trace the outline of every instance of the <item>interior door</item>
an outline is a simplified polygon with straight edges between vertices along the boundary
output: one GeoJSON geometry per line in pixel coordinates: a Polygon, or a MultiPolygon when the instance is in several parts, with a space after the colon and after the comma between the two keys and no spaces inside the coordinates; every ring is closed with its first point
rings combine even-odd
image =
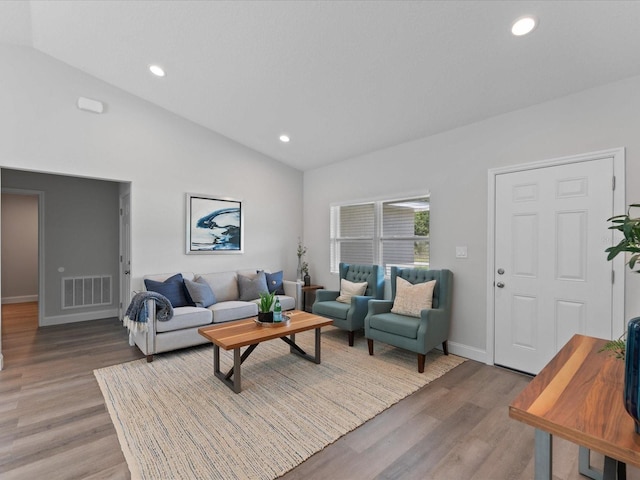
{"type": "Polygon", "coordinates": [[[121,214],[120,217],[120,233],[121,237],[120,242],[121,249],[120,256],[120,302],[119,306],[120,316],[122,319],[131,299],[130,274],[131,262],[130,212],[130,196],[128,193],[121,196],[120,201],[121,214]]]}
{"type": "Polygon", "coordinates": [[[613,215],[613,157],[496,175],[495,269],[493,273],[495,314],[495,363],[536,375],[575,333],[610,339],[612,335],[612,264],[606,260],[605,248],[612,245],[613,233],[608,230],[607,219],[613,215]]]}

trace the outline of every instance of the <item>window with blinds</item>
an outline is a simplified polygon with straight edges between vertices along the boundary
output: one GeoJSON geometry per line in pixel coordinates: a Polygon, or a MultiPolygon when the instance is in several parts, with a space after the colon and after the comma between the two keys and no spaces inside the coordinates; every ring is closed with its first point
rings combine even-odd
{"type": "Polygon", "coordinates": [[[332,206],[330,214],[331,220],[330,234],[331,238],[331,272],[338,272],[338,266],[340,262],[356,264],[378,264],[384,266],[386,275],[390,275],[390,266],[415,267],[429,268],[429,196],[421,196],[415,198],[387,200],[354,204],[332,206]]]}

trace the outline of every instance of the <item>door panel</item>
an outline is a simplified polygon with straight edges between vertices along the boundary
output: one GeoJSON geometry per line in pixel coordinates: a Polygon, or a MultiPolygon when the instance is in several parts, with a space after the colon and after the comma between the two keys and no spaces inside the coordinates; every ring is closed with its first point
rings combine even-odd
{"type": "Polygon", "coordinates": [[[612,331],[611,308],[612,304],[611,263],[606,261],[603,242],[611,244],[612,232],[608,231],[607,219],[613,215],[613,157],[496,175],[495,269],[493,273],[495,316],[495,363],[519,370],[536,374],[575,333],[611,339],[612,331]]]}

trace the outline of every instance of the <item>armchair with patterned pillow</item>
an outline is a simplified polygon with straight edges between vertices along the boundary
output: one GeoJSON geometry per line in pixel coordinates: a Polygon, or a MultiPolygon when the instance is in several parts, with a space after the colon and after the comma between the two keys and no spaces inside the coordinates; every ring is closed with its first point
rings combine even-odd
{"type": "Polygon", "coordinates": [[[339,266],[340,282],[340,291],[328,290],[316,290],[316,298],[311,310],[315,314],[332,319],[334,325],[347,331],[349,346],[354,346],[354,333],[364,327],[364,319],[368,310],[367,302],[372,299],[382,299],[384,294],[384,273],[383,268],[377,265],[354,265],[341,262],[339,266]]]}
{"type": "Polygon", "coordinates": [[[373,300],[368,303],[368,312],[365,319],[365,336],[368,342],[369,354],[373,356],[373,344],[375,340],[417,353],[418,357],[418,371],[423,374],[426,353],[441,344],[445,355],[449,353],[447,343],[451,318],[453,273],[449,270],[433,270],[391,267],[391,278],[392,300],[373,300]]]}

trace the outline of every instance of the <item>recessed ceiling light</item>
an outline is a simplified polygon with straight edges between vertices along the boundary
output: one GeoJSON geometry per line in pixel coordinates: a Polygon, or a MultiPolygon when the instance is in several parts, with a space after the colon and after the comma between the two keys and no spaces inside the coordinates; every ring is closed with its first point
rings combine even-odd
{"type": "Polygon", "coordinates": [[[288,143],[290,141],[290,137],[287,135],[285,134],[281,134],[279,138],[281,142],[286,143],[288,143]]]}
{"type": "Polygon", "coordinates": [[[159,77],[163,77],[166,75],[164,69],[161,67],[157,65],[150,65],[149,68],[150,72],[159,77]]]}
{"type": "Polygon", "coordinates": [[[537,25],[537,19],[532,16],[524,16],[517,19],[513,24],[511,30],[512,34],[516,36],[522,36],[527,34],[531,32],[537,25]]]}

